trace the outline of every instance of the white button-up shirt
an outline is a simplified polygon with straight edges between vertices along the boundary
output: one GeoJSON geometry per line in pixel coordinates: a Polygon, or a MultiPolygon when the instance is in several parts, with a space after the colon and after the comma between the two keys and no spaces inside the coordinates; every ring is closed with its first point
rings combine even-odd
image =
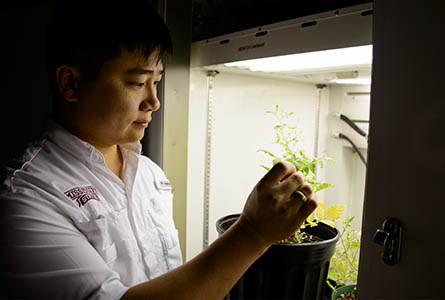
{"type": "Polygon", "coordinates": [[[140,143],[119,146],[124,159],[123,180],[110,171],[105,164],[102,154],[95,148],[52,122],[50,128],[39,143],[29,147],[17,167],[9,170],[1,192],[1,253],[0,257],[1,281],[5,286],[9,296],[20,295],[31,298],[88,299],[119,299],[129,287],[156,277],[180,265],[182,261],[177,232],[172,219],[172,194],[170,184],[162,170],[147,157],[140,155],[140,143]]]}

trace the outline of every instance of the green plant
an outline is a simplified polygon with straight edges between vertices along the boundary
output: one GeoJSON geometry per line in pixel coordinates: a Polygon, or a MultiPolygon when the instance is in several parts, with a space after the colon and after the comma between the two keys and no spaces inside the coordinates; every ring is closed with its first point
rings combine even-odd
{"type": "MultiPolygon", "coordinates": [[[[265,113],[272,114],[276,119],[278,124],[274,126],[275,134],[275,139],[274,143],[279,145],[281,149],[281,155],[277,155],[267,150],[262,149],[257,151],[263,152],[273,158],[273,164],[284,160],[290,162],[295,166],[297,170],[302,172],[315,193],[332,186],[331,184],[319,182],[316,177],[317,167],[323,168],[326,161],[332,161],[332,159],[324,155],[320,157],[310,157],[306,154],[305,150],[300,148],[300,144],[304,139],[303,133],[297,127],[299,126],[291,124],[289,119],[295,113],[291,112],[286,112],[276,105],[274,111],[268,111],[265,113]]],[[[311,214],[301,228],[303,229],[307,226],[314,226],[318,222],[323,222],[334,227],[335,223],[345,208],[343,205],[333,205],[326,210],[325,204],[320,202],[315,212],[311,214]]],[[[280,242],[285,243],[298,243],[314,241],[315,237],[309,235],[298,229],[292,236],[280,242]]],[[[269,167],[261,165],[264,169],[269,170],[269,167]]]]}
{"type": "MultiPolygon", "coordinates": [[[[358,255],[360,244],[360,233],[351,227],[354,217],[350,217],[343,219],[339,219],[345,208],[345,205],[333,205],[326,209],[325,204],[320,201],[317,208],[308,218],[305,223],[301,228],[302,229],[306,226],[313,226],[320,222],[325,223],[333,227],[339,227],[340,236],[336,248],[334,255],[331,259],[328,277],[337,283],[333,284],[328,280],[328,284],[334,290],[339,286],[356,282],[358,270],[358,255]],[[342,226],[335,226],[340,223],[342,226]]],[[[317,167],[323,168],[326,161],[332,161],[331,158],[324,156],[312,158],[307,155],[304,150],[299,147],[300,142],[304,140],[302,132],[298,130],[297,125],[290,125],[289,118],[295,113],[283,111],[277,104],[274,111],[267,111],[268,114],[272,114],[277,120],[278,124],[274,126],[275,134],[275,139],[274,143],[279,145],[281,149],[281,155],[277,155],[265,149],[257,150],[265,153],[273,158],[273,164],[279,161],[285,160],[294,164],[297,170],[301,171],[305,175],[306,179],[311,185],[315,193],[332,186],[331,184],[319,182],[316,177],[316,171],[317,167]]],[[[298,243],[314,241],[314,237],[310,236],[299,229],[292,236],[280,242],[287,243],[298,243]]],[[[271,169],[269,167],[262,165],[267,170],[271,169]]]]}
{"type": "Polygon", "coordinates": [[[349,217],[340,221],[342,224],[340,231],[340,235],[335,252],[331,259],[328,277],[336,283],[332,285],[332,282],[328,281],[328,285],[334,290],[338,288],[339,286],[353,284],[357,282],[358,270],[358,263],[360,244],[360,232],[352,228],[352,222],[355,217],[349,217]]]}
{"type": "MultiPolygon", "coordinates": [[[[297,129],[297,125],[293,125],[289,123],[289,117],[293,115],[293,112],[284,112],[277,104],[274,111],[267,111],[266,113],[271,114],[277,119],[278,124],[274,126],[275,134],[276,134],[274,143],[280,145],[282,154],[280,155],[276,155],[270,151],[262,149],[258,150],[267,154],[273,158],[273,164],[280,161],[287,161],[293,163],[297,170],[302,172],[305,175],[307,182],[311,184],[314,192],[320,191],[331,186],[330,184],[317,181],[316,176],[316,172],[317,166],[323,169],[325,161],[332,161],[332,159],[324,155],[320,157],[311,158],[306,154],[305,150],[299,147],[300,142],[304,140],[304,136],[301,131],[297,129]]],[[[269,170],[269,167],[261,165],[264,169],[269,170]]]]}

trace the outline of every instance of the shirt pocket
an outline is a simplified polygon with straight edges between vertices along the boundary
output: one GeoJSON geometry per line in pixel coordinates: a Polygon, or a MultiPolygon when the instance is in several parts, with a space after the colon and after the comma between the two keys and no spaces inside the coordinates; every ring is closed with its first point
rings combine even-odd
{"type": "Polygon", "coordinates": [[[168,270],[174,269],[182,264],[182,257],[179,240],[178,235],[178,230],[174,229],[169,230],[160,234],[161,241],[168,270]]]}
{"type": "Polygon", "coordinates": [[[160,201],[160,203],[154,203],[155,207],[157,205],[161,205],[162,209],[166,209],[168,215],[172,216],[173,215],[172,210],[173,212],[173,197],[172,188],[169,181],[167,180],[155,180],[154,182],[154,186],[156,190],[160,197],[156,197],[156,199],[151,199],[153,200],[160,201]]]}
{"type": "Polygon", "coordinates": [[[163,253],[159,244],[159,240],[156,233],[147,231],[141,235],[143,254],[143,258],[148,268],[149,274],[149,279],[152,279],[163,274],[168,271],[163,261],[163,253]]]}
{"type": "Polygon", "coordinates": [[[125,285],[130,286],[147,280],[143,265],[139,258],[140,254],[136,250],[138,247],[134,239],[128,238],[128,239],[117,241],[111,244],[103,253],[103,257],[109,267],[120,274],[121,282],[125,285]]]}
{"type": "Polygon", "coordinates": [[[117,258],[127,253],[128,253],[128,256],[134,255],[133,252],[137,251],[136,241],[132,239],[131,230],[127,214],[127,209],[125,208],[119,210],[103,212],[97,219],[90,220],[86,219],[78,219],[74,221],[77,227],[86,237],[96,250],[110,267],[114,265],[117,258]]]}

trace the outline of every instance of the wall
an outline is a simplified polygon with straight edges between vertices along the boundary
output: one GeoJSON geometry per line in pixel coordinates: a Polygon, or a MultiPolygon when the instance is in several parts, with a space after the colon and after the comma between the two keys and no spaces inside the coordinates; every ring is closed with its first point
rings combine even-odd
{"type": "Polygon", "coordinates": [[[349,143],[343,140],[336,139],[332,138],[332,133],[337,132],[341,132],[350,138],[359,148],[366,159],[367,140],[361,136],[350,128],[347,124],[338,118],[333,116],[334,113],[342,113],[352,120],[369,120],[369,107],[370,103],[369,86],[339,85],[337,86],[330,86],[329,112],[327,116],[327,121],[329,134],[321,138],[326,140],[328,155],[333,158],[334,162],[326,166],[326,176],[329,182],[335,186],[325,191],[325,201],[327,205],[338,204],[346,205],[346,209],[343,216],[355,216],[353,227],[359,231],[361,227],[365,182],[366,168],[349,143]]]}
{"type": "MultiPolygon", "coordinates": [[[[308,138],[301,144],[311,156],[314,151],[315,118],[318,93],[314,84],[297,83],[289,81],[222,73],[214,78],[213,126],[211,156],[210,209],[209,224],[209,236],[211,242],[217,237],[215,222],[224,215],[241,212],[245,201],[253,187],[266,172],[260,165],[271,166],[272,160],[265,154],[258,152],[259,149],[267,149],[279,154],[279,148],[273,144],[275,136],[273,128],[276,123],[274,117],[264,112],[275,109],[276,103],[285,110],[295,112],[295,120],[308,138]]],[[[191,258],[202,249],[203,202],[206,120],[207,83],[205,70],[195,68],[191,73],[191,85],[189,129],[189,156],[188,209],[188,238],[187,258],[191,258]]]]}

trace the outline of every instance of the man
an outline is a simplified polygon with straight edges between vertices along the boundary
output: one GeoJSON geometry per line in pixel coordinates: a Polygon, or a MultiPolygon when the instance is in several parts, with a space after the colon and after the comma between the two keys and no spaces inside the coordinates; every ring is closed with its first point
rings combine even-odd
{"type": "Polygon", "coordinates": [[[56,4],[47,30],[47,64],[50,84],[54,98],[53,115],[42,140],[27,149],[18,166],[9,170],[1,196],[2,213],[1,220],[2,236],[1,271],[6,297],[78,299],[221,299],[249,267],[273,242],[287,237],[297,229],[317,205],[311,188],[290,163],[277,163],[255,187],[247,200],[240,219],[224,234],[199,255],[183,265],[176,231],[172,218],[172,203],[171,186],[161,169],[148,158],[140,154],[140,141],[153,113],[160,105],[156,95],[156,86],[161,80],[166,59],[172,48],[168,30],[160,17],[143,1],[120,2],[82,1],[64,1],[56,4]],[[307,199],[301,199],[295,191],[301,191],[307,199]]]}

